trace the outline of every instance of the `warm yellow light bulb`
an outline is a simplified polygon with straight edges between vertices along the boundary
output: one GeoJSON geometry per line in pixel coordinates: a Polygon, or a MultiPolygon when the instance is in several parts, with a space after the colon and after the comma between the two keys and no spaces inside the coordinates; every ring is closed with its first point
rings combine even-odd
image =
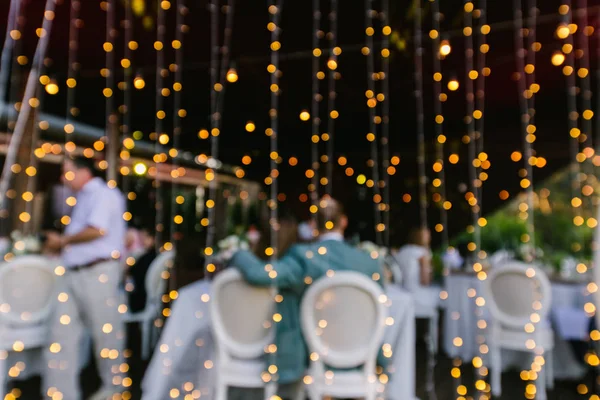
{"type": "Polygon", "coordinates": [[[237,72],[235,68],[230,68],[228,72],[227,73],[226,78],[228,82],[233,83],[237,82],[239,78],[237,72]]]}
{"type": "Polygon", "coordinates": [[[453,79],[448,82],[447,86],[450,91],[454,91],[458,90],[459,86],[460,86],[459,82],[455,79],[453,79]]]}

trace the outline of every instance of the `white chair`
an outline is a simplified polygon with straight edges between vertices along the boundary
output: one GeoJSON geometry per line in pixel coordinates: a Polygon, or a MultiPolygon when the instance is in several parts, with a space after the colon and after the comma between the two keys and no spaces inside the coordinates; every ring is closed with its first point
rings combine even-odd
{"type": "Polygon", "coordinates": [[[8,353],[14,351],[22,351],[46,346],[49,326],[48,321],[56,295],[56,276],[53,271],[54,263],[46,258],[38,256],[20,256],[11,261],[0,265],[0,353],[5,353],[6,357],[0,356],[0,399],[4,399],[8,374],[8,353]]]}
{"type": "MultiPolygon", "coordinates": [[[[376,374],[376,360],[383,338],[387,309],[381,301],[384,297],[382,289],[369,278],[356,272],[340,271],[329,277],[323,278],[311,285],[304,295],[301,306],[301,324],[303,333],[311,355],[308,373],[313,381],[305,386],[311,400],[320,400],[325,396],[340,398],[364,398],[368,400],[374,400],[380,387],[376,374]],[[330,368],[346,370],[331,372],[330,368]]],[[[304,398],[302,392],[298,398],[304,398]]]]}
{"type": "Polygon", "coordinates": [[[484,283],[484,296],[492,318],[486,336],[490,354],[491,370],[491,388],[494,396],[501,396],[501,374],[502,370],[501,353],[502,349],[530,352],[540,356],[539,350],[543,349],[545,356],[545,365],[538,375],[537,399],[546,399],[546,388],[552,389],[553,385],[553,368],[552,351],[554,347],[553,332],[547,320],[551,305],[551,288],[549,280],[543,271],[531,265],[519,262],[511,262],[491,271],[487,279],[484,283]],[[529,334],[526,330],[530,330],[532,321],[540,321],[534,325],[535,330],[529,334]],[[535,340],[535,348],[532,344],[530,340],[535,340]]]}
{"type": "Polygon", "coordinates": [[[162,297],[165,293],[167,285],[167,279],[163,279],[163,272],[168,270],[172,265],[175,255],[175,251],[165,251],[157,256],[148,269],[145,280],[145,285],[147,296],[145,308],[141,311],[134,313],[128,312],[124,314],[124,319],[126,323],[139,323],[142,334],[142,359],[147,360],[158,338],[158,329],[155,325],[155,319],[160,316],[162,308],[162,297]]]}
{"type": "Polygon", "coordinates": [[[271,322],[273,317],[275,292],[271,289],[251,286],[245,281],[240,272],[234,269],[227,269],[216,276],[212,285],[213,294],[210,304],[212,327],[216,350],[215,372],[216,376],[214,400],[226,400],[228,387],[249,388],[265,388],[265,399],[270,399],[276,392],[276,383],[265,384],[262,378],[266,368],[265,349],[268,345],[272,344],[274,339],[274,330],[271,322]]]}

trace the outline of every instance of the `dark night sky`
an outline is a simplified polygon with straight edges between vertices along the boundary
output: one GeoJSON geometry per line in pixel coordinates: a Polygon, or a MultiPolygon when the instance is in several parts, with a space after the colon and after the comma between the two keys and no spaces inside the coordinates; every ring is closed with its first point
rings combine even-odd
{"type": "MultiPolygon", "coordinates": [[[[241,165],[243,155],[250,154],[254,161],[245,169],[249,178],[262,181],[269,173],[269,140],[263,133],[268,126],[269,95],[269,41],[267,4],[262,2],[237,1],[235,12],[231,56],[239,75],[239,82],[226,87],[220,157],[227,164],[241,165]],[[243,128],[248,120],[256,122],[256,132],[249,133],[243,128]]],[[[522,164],[510,162],[510,153],[522,147],[519,119],[517,84],[511,77],[516,69],[512,25],[513,9],[507,1],[488,1],[488,22],[493,28],[487,39],[491,47],[486,63],[492,73],[486,80],[484,149],[492,164],[483,191],[483,211],[488,214],[501,204],[498,194],[503,188],[515,195],[520,179],[517,173],[522,164]]],[[[310,165],[311,125],[298,119],[299,111],[311,108],[311,70],[312,6],[308,1],[286,1],[282,18],[281,80],[279,149],[284,160],[296,155],[300,161],[296,168],[281,164],[280,187],[292,201],[306,191],[308,180],[303,174],[310,165]]],[[[414,90],[413,23],[409,15],[411,0],[392,1],[390,26],[408,41],[405,51],[391,46],[390,69],[390,154],[402,157],[397,173],[390,178],[393,229],[399,233],[418,222],[417,185],[417,144],[414,90]],[[413,202],[402,203],[403,193],[413,194],[413,202]]],[[[365,136],[368,131],[368,110],[364,93],[367,88],[366,58],[359,52],[365,41],[364,3],[359,1],[340,1],[338,43],[343,52],[339,59],[336,108],[341,112],[335,128],[335,155],[348,157],[348,164],[358,173],[371,174],[367,163],[371,153],[365,136]]],[[[448,101],[443,104],[444,130],[448,138],[444,151],[460,154],[460,162],[454,166],[446,162],[447,196],[455,205],[449,213],[451,232],[461,229],[471,220],[464,195],[458,191],[459,184],[468,180],[467,146],[459,142],[467,130],[462,120],[466,112],[464,44],[462,33],[462,1],[442,1],[442,38],[450,40],[452,52],[442,63],[444,91],[449,78],[456,77],[461,83],[460,90],[448,93],[448,101]]],[[[547,167],[534,170],[534,182],[569,163],[566,95],[566,81],[560,69],[551,65],[550,57],[562,44],[553,34],[559,21],[557,16],[541,18],[536,37],[543,47],[536,55],[536,81],[542,87],[535,100],[537,131],[536,152],[548,160],[547,167]]],[[[189,12],[185,19],[190,28],[183,41],[184,63],[182,103],[188,114],[183,123],[182,146],[197,153],[208,152],[210,143],[197,138],[200,128],[209,128],[210,96],[210,20],[205,1],[188,1],[189,12]]],[[[103,90],[104,82],[99,70],[105,65],[103,50],[106,21],[97,1],[83,0],[79,58],[81,68],[76,94],[76,105],[82,110],[78,120],[102,127],[105,119],[103,90]]],[[[143,28],[140,18],[136,18],[134,38],[141,43],[132,60],[134,69],[146,79],[146,89],[134,92],[132,107],[133,130],[140,130],[146,134],[154,130],[155,52],[152,47],[157,33],[143,28]]],[[[65,0],[58,7],[49,53],[52,63],[46,72],[60,83],[61,91],[52,101],[44,101],[46,111],[59,115],[65,115],[69,3],[65,0]]],[[[369,221],[372,217],[371,190],[359,190],[354,177],[345,177],[343,168],[335,167],[334,193],[349,205],[351,219],[369,221]]],[[[434,140],[431,39],[424,35],[425,122],[427,146],[427,170],[433,180],[434,140]]],[[[31,58],[35,44],[34,30],[40,23],[44,0],[28,0],[27,4],[22,53],[31,58]]],[[[540,3],[539,16],[556,14],[561,1],[547,0],[540,3]]],[[[175,36],[175,14],[173,6],[167,16],[168,44],[175,36]]],[[[590,41],[591,72],[597,68],[597,40],[593,36],[590,41]]],[[[588,0],[588,7],[596,7],[589,18],[589,24],[598,28],[596,16],[600,0],[588,0]]],[[[123,54],[123,32],[120,28],[116,48],[117,61],[123,54]]],[[[6,20],[9,1],[0,4],[0,20],[6,20]]],[[[174,62],[174,52],[168,45],[164,55],[168,63],[174,62]]],[[[426,9],[424,26],[426,34],[431,26],[431,14],[426,9]]],[[[431,208],[430,223],[435,224],[439,219],[438,210],[431,208]]],[[[123,7],[118,7],[117,20],[124,19],[123,7]]],[[[147,0],[149,11],[156,8],[153,0],[147,0]]],[[[115,103],[122,102],[122,93],[116,92],[115,103]]],[[[167,101],[167,110],[172,110],[172,95],[167,101]]],[[[168,76],[165,81],[171,85],[174,77],[168,76]]],[[[123,77],[121,69],[116,75],[118,81],[123,77]]],[[[327,31],[327,19],[323,18],[323,28],[327,31]]],[[[324,80],[321,89],[324,94],[327,86],[324,80]]],[[[329,3],[322,0],[326,12],[329,3]]]]}

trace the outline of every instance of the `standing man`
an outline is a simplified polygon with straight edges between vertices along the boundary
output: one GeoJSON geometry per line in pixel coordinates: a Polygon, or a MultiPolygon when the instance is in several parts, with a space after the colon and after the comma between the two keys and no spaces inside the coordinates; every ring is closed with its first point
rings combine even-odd
{"type": "Polygon", "coordinates": [[[82,400],[79,384],[81,341],[85,330],[93,341],[96,364],[102,380],[102,388],[90,399],[95,400],[112,399],[113,394],[119,393],[118,386],[122,384],[121,372],[126,371],[126,366],[122,365],[125,333],[121,315],[118,311],[118,287],[121,277],[121,266],[119,260],[124,250],[126,225],[123,215],[125,211],[125,199],[118,189],[109,188],[104,180],[97,176],[93,160],[85,158],[72,158],[64,162],[63,181],[75,194],[76,202],[63,235],[48,233],[46,246],[50,249],[61,253],[61,263],[64,273],[56,310],[51,326],[49,346],[45,353],[48,369],[45,380],[46,395],[52,398],[59,391],[63,400],[82,400]]]}

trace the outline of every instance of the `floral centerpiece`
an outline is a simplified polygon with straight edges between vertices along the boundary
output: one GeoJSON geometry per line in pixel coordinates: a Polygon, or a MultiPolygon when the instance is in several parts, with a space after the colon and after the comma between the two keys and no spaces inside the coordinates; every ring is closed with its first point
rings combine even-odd
{"type": "Polygon", "coordinates": [[[35,235],[25,235],[18,231],[13,231],[11,234],[11,241],[10,252],[16,256],[28,254],[36,254],[41,252],[42,248],[42,243],[39,237],[35,235]]]}
{"type": "Polygon", "coordinates": [[[365,241],[358,244],[358,249],[370,254],[373,259],[384,259],[388,253],[388,248],[378,246],[374,243],[369,241],[365,241]]]}
{"type": "Polygon", "coordinates": [[[249,250],[250,246],[247,233],[246,235],[231,235],[218,242],[217,246],[219,250],[215,255],[214,258],[215,261],[221,263],[227,263],[233,256],[237,251],[244,250],[249,250]]]}

